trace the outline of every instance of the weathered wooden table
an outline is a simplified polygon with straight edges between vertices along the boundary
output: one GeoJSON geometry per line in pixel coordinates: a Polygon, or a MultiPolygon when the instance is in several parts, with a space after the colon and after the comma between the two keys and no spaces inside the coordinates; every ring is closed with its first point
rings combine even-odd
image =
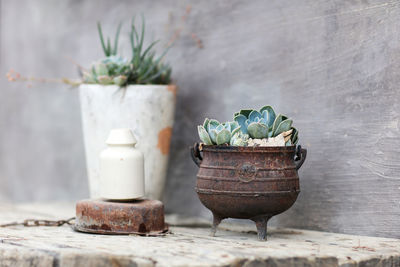
{"type": "MultiPolygon", "coordinates": [[[[0,228],[0,266],[189,266],[349,266],[400,266],[400,240],[394,239],[358,236],[292,229],[269,229],[267,242],[258,242],[254,225],[239,225],[223,223],[215,238],[208,236],[209,230],[201,220],[183,220],[174,216],[169,216],[168,221],[177,226],[170,226],[171,233],[161,237],[117,236],[96,235],[74,232],[69,226],[55,227],[31,227],[15,226],[7,228],[0,228]]],[[[22,220],[28,218],[55,219],[66,218],[74,215],[74,204],[59,204],[45,205],[41,204],[9,205],[1,204],[0,209],[0,223],[22,220]]]]}

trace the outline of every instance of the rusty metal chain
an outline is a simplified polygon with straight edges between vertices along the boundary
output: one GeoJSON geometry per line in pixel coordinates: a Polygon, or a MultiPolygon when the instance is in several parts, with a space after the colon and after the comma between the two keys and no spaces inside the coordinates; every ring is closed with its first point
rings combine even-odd
{"type": "Polygon", "coordinates": [[[55,227],[61,226],[65,224],[69,225],[73,225],[74,223],[75,217],[73,217],[66,220],[53,220],[33,219],[27,219],[22,222],[13,222],[4,224],[0,224],[0,227],[6,227],[15,226],[19,226],[19,225],[27,227],[40,226],[57,226],[55,227]]]}

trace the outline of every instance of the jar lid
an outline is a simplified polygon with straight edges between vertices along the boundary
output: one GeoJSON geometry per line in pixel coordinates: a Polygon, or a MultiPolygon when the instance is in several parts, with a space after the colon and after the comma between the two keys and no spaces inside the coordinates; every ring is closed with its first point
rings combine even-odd
{"type": "Polygon", "coordinates": [[[127,128],[122,128],[118,129],[112,129],[110,132],[108,137],[106,141],[106,144],[111,145],[134,145],[138,142],[137,141],[133,134],[131,130],[127,128]]]}

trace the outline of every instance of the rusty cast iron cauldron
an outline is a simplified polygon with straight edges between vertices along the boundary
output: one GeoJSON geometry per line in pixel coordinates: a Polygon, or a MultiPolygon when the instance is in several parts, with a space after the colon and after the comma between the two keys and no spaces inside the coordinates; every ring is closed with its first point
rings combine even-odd
{"type": "Polygon", "coordinates": [[[270,218],[287,210],[294,204],[300,191],[299,184],[299,177],[297,171],[301,166],[306,158],[307,150],[297,146],[277,147],[245,147],[206,145],[196,143],[191,149],[191,154],[195,163],[200,167],[197,176],[197,184],[195,189],[201,202],[213,213],[213,223],[210,235],[214,236],[218,225],[224,218],[251,219],[256,223],[259,240],[266,240],[267,223],[270,218]]]}

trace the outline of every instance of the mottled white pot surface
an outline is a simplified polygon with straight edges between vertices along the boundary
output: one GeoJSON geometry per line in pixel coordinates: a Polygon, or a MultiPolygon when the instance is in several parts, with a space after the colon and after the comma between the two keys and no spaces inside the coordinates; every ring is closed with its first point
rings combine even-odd
{"type": "Polygon", "coordinates": [[[145,163],[145,178],[146,196],[155,199],[161,199],[163,194],[168,161],[169,148],[174,116],[176,87],[172,85],[133,85],[123,88],[113,85],[105,86],[93,84],[82,84],[79,89],[80,95],[83,130],[90,192],[91,198],[99,197],[99,153],[106,147],[105,142],[111,129],[118,128],[128,128],[132,130],[138,142],[136,146],[144,155],[145,163]]]}

